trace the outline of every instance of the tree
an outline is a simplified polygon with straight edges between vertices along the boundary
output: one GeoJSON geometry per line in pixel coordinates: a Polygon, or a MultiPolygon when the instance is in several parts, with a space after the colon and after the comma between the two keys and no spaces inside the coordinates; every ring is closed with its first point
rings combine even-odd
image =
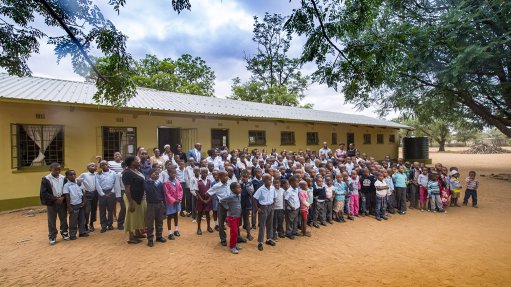
{"type": "Polygon", "coordinates": [[[511,138],[511,36],[511,1],[441,0],[437,1],[381,0],[340,1],[328,0],[302,0],[300,8],[294,10],[286,24],[287,29],[307,37],[302,54],[302,62],[316,61],[317,70],[313,75],[314,79],[344,92],[347,101],[355,104],[360,108],[377,105],[382,115],[391,110],[397,110],[414,113],[417,106],[421,104],[429,105],[434,112],[440,103],[449,107],[450,111],[497,128],[511,138]]]}
{"type": "MultiPolygon", "coordinates": [[[[132,61],[131,56],[126,49],[126,36],[116,29],[112,22],[104,18],[99,8],[89,0],[69,0],[65,1],[53,0],[3,0],[0,9],[0,67],[5,68],[10,75],[25,76],[32,75],[27,63],[32,53],[38,53],[40,42],[45,40],[53,46],[59,60],[67,56],[71,57],[74,71],[83,73],[90,66],[98,78],[96,82],[98,90],[94,98],[98,102],[104,102],[123,107],[128,100],[136,95],[135,83],[131,78],[130,64],[132,61]],[[47,26],[61,28],[65,34],[58,37],[48,37],[43,31],[32,26],[36,16],[42,18],[47,26]],[[93,60],[89,54],[95,48],[108,58],[101,71],[95,66],[93,60]]],[[[172,0],[173,9],[179,13],[184,10],[192,8],[188,0],[172,0]]],[[[127,0],[109,0],[108,2],[118,13],[127,0]]]]}
{"type": "Polygon", "coordinates": [[[146,58],[135,62],[132,70],[134,71],[132,78],[137,86],[152,88],[160,90],[184,93],[206,96],[214,96],[214,85],[215,75],[212,69],[208,66],[204,60],[199,57],[193,57],[188,54],[184,54],[175,61],[170,58],[166,58],[160,61],[155,55],[146,55],[146,58]]]}
{"type": "MultiPolygon", "coordinates": [[[[284,27],[285,18],[278,14],[271,15],[266,13],[262,22],[259,21],[258,17],[254,17],[254,33],[253,40],[258,46],[256,55],[252,57],[245,57],[247,64],[247,70],[252,73],[251,79],[243,84],[239,78],[233,79],[233,83],[231,87],[232,93],[231,99],[250,101],[289,106],[300,106],[300,101],[305,97],[304,93],[308,84],[308,77],[302,75],[300,71],[301,64],[299,58],[291,58],[288,54],[292,38],[291,33],[286,31],[284,27]]],[[[304,107],[311,108],[310,104],[303,106],[304,107]]]]}
{"type": "Polygon", "coordinates": [[[460,124],[456,124],[454,130],[455,130],[454,139],[456,139],[456,141],[461,142],[466,146],[468,141],[477,139],[479,133],[482,129],[480,128],[468,125],[460,124]]]}

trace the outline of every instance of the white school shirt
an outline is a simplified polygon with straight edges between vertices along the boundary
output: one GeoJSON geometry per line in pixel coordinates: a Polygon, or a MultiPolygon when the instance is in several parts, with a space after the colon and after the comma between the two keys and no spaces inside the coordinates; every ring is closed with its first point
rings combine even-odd
{"type": "Polygon", "coordinates": [[[193,170],[193,167],[189,166],[188,165],[185,169],[184,174],[184,179],[187,188],[190,188],[190,180],[195,177],[193,170]]]}
{"type": "Polygon", "coordinates": [[[276,195],[274,202],[274,210],[280,210],[284,209],[284,189],[280,188],[279,189],[275,189],[276,195]]]}
{"type": "Polygon", "coordinates": [[[299,196],[298,197],[299,190],[298,188],[294,189],[293,187],[289,187],[289,188],[284,194],[284,198],[293,209],[294,210],[298,209],[300,207],[300,203],[299,196]]]}
{"type": "Polygon", "coordinates": [[[87,173],[83,173],[78,177],[84,181],[82,183],[85,190],[91,192],[96,190],[96,173],[94,172],[95,173],[85,172],[87,173]]]}
{"type": "Polygon", "coordinates": [[[276,194],[275,188],[271,185],[269,189],[264,185],[263,185],[254,193],[253,198],[254,198],[258,201],[260,205],[269,205],[273,204],[277,195],[276,194]]]}
{"type": "Polygon", "coordinates": [[[63,194],[69,194],[70,202],[71,205],[77,205],[81,204],[83,200],[83,196],[82,187],[78,186],[78,184],[74,182],[68,181],[64,186],[63,190],[63,194]]]}
{"type": "Polygon", "coordinates": [[[199,182],[200,178],[195,177],[195,174],[189,181],[189,187],[190,191],[193,196],[196,196],[196,192],[198,191],[198,180],[199,182]]]}
{"type": "Polygon", "coordinates": [[[53,195],[56,197],[61,197],[63,193],[63,189],[65,177],[64,176],[59,174],[58,178],[56,178],[50,174],[49,173],[46,177],[50,182],[52,189],[53,195]]]}
{"type": "MultiPolygon", "coordinates": [[[[376,193],[377,197],[385,197],[388,193],[388,188],[386,189],[380,190],[376,189],[376,193]]],[[[379,180],[377,180],[374,185],[376,186],[374,187],[379,187],[386,186],[388,187],[386,183],[379,180]]]]}
{"type": "Polygon", "coordinates": [[[176,178],[181,184],[181,182],[185,182],[185,174],[186,168],[182,170],[178,168],[176,170],[176,178]]]}

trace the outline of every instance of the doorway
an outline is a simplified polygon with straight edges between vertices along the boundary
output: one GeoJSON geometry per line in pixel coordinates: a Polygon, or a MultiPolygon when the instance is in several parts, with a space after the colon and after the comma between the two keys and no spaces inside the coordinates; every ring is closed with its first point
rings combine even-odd
{"type": "Polygon", "coordinates": [[[228,137],[229,130],[227,129],[211,129],[211,142],[212,148],[219,148],[223,146],[229,146],[228,137]]]}
{"type": "Polygon", "coordinates": [[[160,127],[158,129],[158,147],[163,154],[164,147],[167,143],[168,144],[170,145],[172,150],[174,151],[175,146],[179,143],[180,143],[180,129],[176,128],[160,127]]]}

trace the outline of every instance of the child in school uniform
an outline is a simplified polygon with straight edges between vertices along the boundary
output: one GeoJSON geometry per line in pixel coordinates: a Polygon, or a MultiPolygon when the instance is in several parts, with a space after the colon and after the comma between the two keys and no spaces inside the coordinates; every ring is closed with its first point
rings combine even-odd
{"type": "Polygon", "coordinates": [[[81,181],[77,182],[76,177],[76,172],[73,170],[67,170],[65,173],[67,181],[63,188],[63,194],[65,195],[67,204],[67,208],[69,215],[69,240],[77,240],[76,234],[78,230],[79,233],[79,237],[87,237],[89,236],[85,228],[85,201],[83,197],[83,193],[81,181]]]}
{"type": "Polygon", "coordinates": [[[228,208],[227,204],[222,201],[229,196],[230,196],[231,192],[227,183],[229,178],[228,177],[228,173],[225,171],[218,171],[218,181],[213,185],[211,187],[207,192],[210,196],[218,198],[218,218],[219,232],[220,242],[222,246],[227,246],[227,240],[225,230],[225,223],[227,215],[227,208],[228,208]]]}
{"type": "Polygon", "coordinates": [[[459,173],[456,169],[452,169],[454,170],[451,170],[450,184],[451,194],[451,202],[450,206],[461,207],[458,203],[458,199],[459,199],[462,187],[459,173]]]}
{"type": "Polygon", "coordinates": [[[309,199],[309,194],[308,190],[309,188],[307,182],[302,180],[299,184],[300,190],[298,194],[299,199],[300,203],[300,212],[302,221],[301,226],[302,236],[305,236],[310,237],[311,235],[310,231],[307,231],[308,212],[310,208],[311,205],[309,199]]]}
{"type": "Polygon", "coordinates": [[[392,213],[390,214],[395,214],[395,189],[392,177],[389,175],[392,174],[392,170],[393,169],[389,168],[383,171],[383,172],[385,179],[385,183],[389,186],[389,190],[387,198],[387,212],[392,213]]]}
{"type": "Polygon", "coordinates": [[[343,214],[345,202],[345,198],[348,190],[349,185],[348,187],[349,182],[347,178],[345,179],[343,178],[343,174],[340,173],[336,175],[335,190],[334,188],[335,203],[334,210],[336,217],[336,221],[340,223],[345,221],[343,214]]]}
{"type": "Polygon", "coordinates": [[[333,212],[333,208],[335,188],[333,182],[332,177],[327,175],[326,180],[326,184],[325,191],[326,197],[325,201],[326,213],[326,221],[330,224],[332,224],[333,212]]]}
{"type": "Polygon", "coordinates": [[[440,212],[445,212],[443,208],[442,202],[440,196],[440,188],[437,178],[438,180],[438,174],[436,173],[431,173],[429,179],[427,188],[429,197],[430,199],[431,209],[434,213],[438,210],[440,212]]]}
{"type": "Polygon", "coordinates": [[[144,188],[146,196],[147,205],[145,219],[145,224],[147,232],[147,236],[148,242],[146,246],[153,247],[154,243],[153,239],[155,231],[156,235],[156,242],[166,243],[166,239],[162,236],[163,230],[163,224],[165,205],[165,199],[164,184],[159,181],[160,173],[158,169],[151,169],[149,172],[150,179],[144,181],[144,188]]]}
{"type": "Polygon", "coordinates": [[[384,177],[382,173],[378,173],[376,182],[374,184],[376,191],[376,208],[375,212],[376,216],[376,220],[381,221],[382,219],[387,220],[389,219],[386,215],[386,200],[388,193],[389,188],[384,179],[384,177]]]}
{"type": "MultiPolygon", "coordinates": [[[[212,197],[211,198],[211,205],[213,213],[213,218],[215,226],[214,229],[215,231],[219,231],[218,220],[218,198],[214,196],[212,197]]],[[[209,179],[211,183],[211,187],[220,182],[218,175],[218,171],[216,170],[210,171],[209,167],[208,165],[208,172],[209,170],[208,179],[209,179]]]]}
{"type": "Polygon", "coordinates": [[[87,172],[80,174],[79,178],[82,182],[83,187],[85,191],[85,202],[86,200],[85,215],[86,228],[89,232],[93,232],[95,230],[94,225],[95,220],[96,222],[97,211],[97,207],[98,195],[96,189],[96,163],[92,162],[87,165],[87,172]]]}
{"type": "Polygon", "coordinates": [[[41,181],[40,196],[41,204],[46,205],[47,207],[49,245],[56,245],[56,238],[58,233],[56,227],[57,215],[60,222],[60,233],[64,240],[69,240],[67,213],[67,206],[65,198],[63,194],[63,189],[65,181],[65,177],[60,174],[61,170],[61,165],[58,163],[52,163],[50,166],[50,174],[43,177],[41,181]]]}
{"type": "Polygon", "coordinates": [[[197,220],[197,207],[196,209],[197,200],[198,182],[200,179],[200,167],[196,166],[192,168],[193,174],[189,180],[188,184],[192,198],[193,205],[192,205],[194,210],[192,212],[192,223],[195,223],[197,220]]]}
{"type": "MultiPolygon", "coordinates": [[[[252,178],[252,182],[254,190],[255,191],[257,191],[260,187],[264,185],[264,182],[262,178],[262,169],[260,168],[255,168],[254,171],[254,177],[252,178]]],[[[252,199],[252,213],[251,215],[252,229],[256,229],[258,215],[257,212],[257,201],[252,199]]]]}
{"type": "MultiPolygon", "coordinates": [[[[297,234],[298,216],[299,216],[300,202],[298,195],[299,191],[298,184],[298,178],[295,176],[290,176],[288,185],[290,186],[286,190],[284,195],[285,203],[285,208],[286,230],[286,237],[293,240],[297,234]]],[[[285,187],[285,181],[283,185],[285,187]]]]}
{"type": "Polygon", "coordinates": [[[348,180],[351,192],[350,199],[350,215],[351,217],[355,216],[358,217],[359,215],[359,191],[361,187],[360,181],[357,173],[354,169],[351,173],[351,177],[348,180]]]}
{"type": "Polygon", "coordinates": [[[273,240],[278,242],[278,238],[285,238],[283,225],[284,221],[284,190],[281,186],[281,182],[280,177],[274,177],[273,182],[273,186],[275,190],[276,194],[274,203],[273,218],[273,240]]]}
{"type": "Polygon", "coordinates": [[[201,224],[203,214],[206,216],[207,226],[207,231],[210,233],[214,232],[210,225],[211,198],[207,192],[211,187],[211,182],[207,177],[208,173],[208,169],[203,166],[200,170],[200,178],[197,183],[198,190],[196,192],[196,200],[197,222],[197,235],[202,235],[201,224]]]}
{"type": "Polygon", "coordinates": [[[96,186],[97,192],[99,196],[99,204],[100,220],[101,228],[100,232],[103,233],[109,230],[113,230],[114,211],[114,207],[116,203],[116,189],[121,187],[117,183],[118,178],[116,173],[110,169],[107,161],[103,160],[100,163],[101,172],[96,175],[96,186]]]}
{"type": "Polygon", "coordinates": [[[466,179],[466,183],[467,185],[463,202],[463,206],[467,206],[469,198],[472,197],[472,205],[474,208],[478,208],[477,195],[477,190],[479,186],[479,182],[477,178],[476,177],[476,173],[475,171],[471,171],[470,170],[469,175],[466,179]]]}
{"type": "Polygon", "coordinates": [[[241,191],[241,185],[237,182],[232,182],[230,185],[231,194],[222,200],[222,203],[227,206],[227,215],[226,220],[229,225],[230,229],[229,247],[232,254],[238,254],[241,249],[238,243],[237,244],[239,235],[238,233],[239,229],[239,222],[241,214],[241,199],[240,195],[241,191]]]}
{"type": "MultiPolygon", "coordinates": [[[[306,177],[305,180],[307,184],[307,191],[309,204],[308,217],[308,225],[312,227],[313,225],[313,221],[315,217],[316,212],[314,202],[314,196],[313,181],[311,177],[306,177]]],[[[317,228],[320,226],[316,224],[317,228]]]]}
{"type": "Polygon", "coordinates": [[[427,209],[428,188],[429,177],[428,170],[429,169],[423,168],[421,175],[420,173],[418,177],[419,191],[419,201],[420,211],[423,211],[427,209]]]}
{"type": "Polygon", "coordinates": [[[258,240],[258,250],[263,252],[263,245],[265,230],[266,232],[266,244],[272,246],[277,245],[273,239],[273,205],[275,201],[276,195],[275,189],[272,185],[272,178],[270,174],[265,173],[262,178],[263,178],[264,185],[257,189],[253,196],[256,201],[257,207],[259,225],[258,240]]]}
{"type": "Polygon", "coordinates": [[[240,184],[241,188],[241,197],[242,215],[241,220],[242,218],[242,228],[246,230],[248,240],[251,241],[253,240],[253,236],[251,234],[251,224],[249,220],[249,215],[252,208],[252,204],[251,199],[254,192],[254,188],[252,183],[250,180],[250,174],[248,170],[242,170],[241,175],[241,180],[240,184]]]}
{"type": "Polygon", "coordinates": [[[165,198],[165,202],[166,206],[165,209],[165,213],[167,217],[168,239],[170,240],[174,240],[176,235],[178,238],[180,235],[178,228],[179,217],[178,215],[181,210],[181,202],[183,199],[183,189],[180,183],[176,177],[176,169],[171,169],[169,172],[169,179],[164,184],[165,198]],[[172,231],[172,219],[174,219],[174,234],[172,231]]]}

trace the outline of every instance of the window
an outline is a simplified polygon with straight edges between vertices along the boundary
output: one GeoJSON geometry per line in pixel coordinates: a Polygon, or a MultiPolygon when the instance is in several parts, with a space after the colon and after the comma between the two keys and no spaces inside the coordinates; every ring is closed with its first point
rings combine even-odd
{"type": "Polygon", "coordinates": [[[363,137],[363,144],[371,144],[371,134],[364,134],[363,137]]]}
{"type": "Polygon", "coordinates": [[[336,145],[337,143],[337,133],[332,133],[332,145],[336,145]]]}
{"type": "Polygon", "coordinates": [[[355,134],[353,133],[347,133],[347,144],[350,145],[348,144],[353,143],[354,145],[355,141],[355,134]]]}
{"type": "Polygon", "coordinates": [[[260,146],[266,145],[266,138],[265,131],[249,131],[249,145],[253,145],[260,146]]]}
{"type": "Polygon", "coordinates": [[[64,166],[64,127],[61,125],[43,125],[21,124],[11,124],[11,165],[13,169],[18,168],[25,168],[43,166],[56,162],[64,166]]]}
{"type": "Polygon", "coordinates": [[[389,135],[389,143],[395,143],[396,139],[395,135],[389,135]]]}
{"type": "Polygon", "coordinates": [[[377,144],[383,144],[384,142],[384,135],[382,134],[377,134],[377,144]]]}
{"type": "Polygon", "coordinates": [[[135,155],[136,151],[136,127],[102,127],[102,135],[103,157],[104,160],[113,160],[113,156],[115,152],[120,152],[125,157],[129,155],[135,155]]]}
{"type": "Polygon", "coordinates": [[[281,145],[294,145],[295,143],[295,134],[294,132],[286,131],[281,131],[281,145]]]}
{"type": "Polygon", "coordinates": [[[318,132],[307,132],[307,145],[317,145],[319,142],[318,132]]]}

